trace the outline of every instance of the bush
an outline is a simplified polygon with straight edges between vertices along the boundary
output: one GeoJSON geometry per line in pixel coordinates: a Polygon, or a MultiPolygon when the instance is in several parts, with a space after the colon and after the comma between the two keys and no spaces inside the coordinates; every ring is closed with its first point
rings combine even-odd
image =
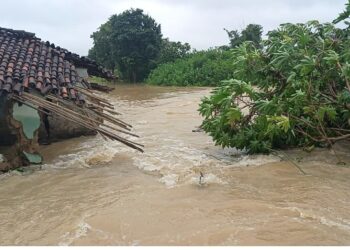
{"type": "Polygon", "coordinates": [[[150,74],[146,82],[150,84],[157,85],[193,86],[215,86],[223,80],[233,77],[233,72],[232,55],[229,51],[225,51],[218,49],[212,49],[212,50],[196,52],[183,58],[179,59],[172,63],[161,64],[154,70],[150,74]]]}
{"type": "Polygon", "coordinates": [[[245,150],[249,153],[267,153],[273,148],[299,147],[330,146],[336,141],[350,138],[350,50],[349,29],[342,30],[329,23],[321,24],[316,21],[312,21],[305,24],[283,24],[276,30],[268,33],[268,39],[264,41],[261,49],[255,48],[251,43],[247,42],[233,50],[233,74],[235,79],[223,81],[221,85],[212,91],[212,95],[203,99],[199,110],[204,119],[202,126],[204,130],[212,136],[216,144],[226,147],[234,147],[245,150]]]}

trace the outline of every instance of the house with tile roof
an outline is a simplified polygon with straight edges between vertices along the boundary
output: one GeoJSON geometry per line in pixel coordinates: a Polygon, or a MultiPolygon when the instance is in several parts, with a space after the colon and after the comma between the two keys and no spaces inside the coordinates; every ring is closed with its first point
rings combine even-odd
{"type": "Polygon", "coordinates": [[[114,116],[117,112],[113,110],[115,108],[107,100],[102,98],[89,89],[89,83],[86,78],[86,74],[112,79],[113,74],[88,58],[79,56],[49,42],[45,42],[35,36],[35,34],[24,31],[0,28],[0,157],[0,171],[4,171],[17,166],[35,163],[41,163],[42,159],[38,151],[39,133],[39,128],[45,128],[47,136],[60,130],[69,137],[69,131],[73,131],[70,126],[78,128],[87,133],[99,133],[104,138],[119,141],[142,152],[142,146],[122,137],[118,133],[134,135],[128,131],[132,127],[114,116]],[[60,121],[64,121],[65,126],[58,125],[60,121]],[[107,125],[103,121],[107,121],[113,125],[107,125]],[[83,76],[80,72],[87,72],[83,76]]]}

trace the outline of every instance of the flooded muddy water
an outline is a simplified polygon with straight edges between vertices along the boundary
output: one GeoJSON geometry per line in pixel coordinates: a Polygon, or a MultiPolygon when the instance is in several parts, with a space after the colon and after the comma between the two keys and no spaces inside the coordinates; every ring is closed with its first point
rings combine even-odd
{"type": "Polygon", "coordinates": [[[116,105],[116,110],[122,113],[121,119],[134,125],[133,132],[142,136],[136,141],[145,144],[145,153],[139,153],[116,142],[105,142],[100,136],[78,138],[42,147],[45,163],[41,168],[35,167],[31,171],[19,172],[15,171],[0,176],[0,245],[346,245],[350,244],[350,158],[348,145],[336,145],[337,156],[324,149],[318,149],[311,153],[298,150],[293,150],[276,155],[247,156],[232,149],[223,149],[214,145],[210,137],[202,132],[191,132],[202,123],[197,111],[200,98],[210,93],[210,89],[167,88],[133,85],[120,85],[109,95],[104,95],[116,105]],[[294,163],[301,167],[306,175],[300,172],[294,163]],[[201,172],[203,177],[199,183],[201,172]]]}

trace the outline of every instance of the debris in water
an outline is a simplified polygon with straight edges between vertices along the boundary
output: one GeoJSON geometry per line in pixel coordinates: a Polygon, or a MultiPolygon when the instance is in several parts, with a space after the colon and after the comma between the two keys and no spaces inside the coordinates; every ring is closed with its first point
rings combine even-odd
{"type": "Polygon", "coordinates": [[[201,129],[200,125],[199,127],[196,127],[196,128],[191,131],[193,132],[203,132],[204,131],[202,127],[201,129]]]}
{"type": "Polygon", "coordinates": [[[199,184],[200,185],[202,185],[202,179],[204,178],[204,174],[200,171],[199,184]]]}

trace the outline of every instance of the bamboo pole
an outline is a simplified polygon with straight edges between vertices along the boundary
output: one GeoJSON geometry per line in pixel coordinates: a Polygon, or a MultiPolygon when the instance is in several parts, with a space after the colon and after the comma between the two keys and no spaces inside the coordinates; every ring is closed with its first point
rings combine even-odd
{"type": "MultiPolygon", "coordinates": [[[[121,130],[120,130],[97,120],[95,121],[99,123],[99,125],[102,125],[111,129],[113,129],[119,132],[121,132],[135,137],[139,137],[138,136],[132,133],[121,130]]],[[[78,109],[82,112],[87,113],[91,112],[90,115],[97,116],[97,118],[99,118],[103,119],[103,117],[101,117],[100,113],[95,113],[95,112],[88,109],[84,109],[78,106],[73,106],[78,109]]],[[[59,99],[53,96],[49,95],[49,98],[56,100],[64,104],[72,107],[73,105],[74,104],[70,103],[69,102],[62,99],[59,99]]],[[[125,124],[120,125],[121,121],[116,124],[112,123],[115,125],[117,125],[129,131],[131,130],[125,126],[129,125],[125,123],[125,124]]],[[[76,112],[75,113],[80,116],[82,115],[76,112]]]]}
{"type": "Polygon", "coordinates": [[[74,89],[78,91],[79,93],[79,91],[84,94],[103,103],[106,105],[107,105],[113,108],[113,104],[112,104],[106,99],[98,96],[93,93],[91,93],[82,88],[75,86],[74,89]]]}
{"type": "MultiPolygon", "coordinates": [[[[101,119],[105,119],[114,124],[124,128],[125,129],[129,131],[132,126],[129,124],[117,118],[111,116],[102,112],[100,112],[95,110],[87,109],[90,111],[94,112],[94,114],[99,116],[101,119]]],[[[67,104],[71,106],[72,104],[67,101],[63,99],[57,98],[51,95],[48,95],[48,97],[65,104],[67,104]]],[[[82,108],[78,106],[75,105],[74,107],[76,107],[81,110],[82,110],[82,108]]],[[[86,110],[85,108],[84,110],[86,110]]]]}
{"type": "Polygon", "coordinates": [[[119,136],[111,132],[95,125],[96,121],[88,117],[80,114],[64,107],[53,103],[31,94],[23,92],[22,95],[22,100],[43,107],[51,112],[56,114],[68,120],[76,123],[80,125],[96,131],[106,136],[111,139],[114,139],[124,144],[141,152],[144,150],[140,147],[144,147],[143,145],[126,139],[119,136]],[[85,122],[87,118],[89,122],[85,122]]]}
{"type": "Polygon", "coordinates": [[[98,109],[98,108],[102,109],[102,110],[110,113],[114,115],[120,115],[122,114],[118,112],[110,109],[106,107],[99,106],[90,102],[86,105],[88,105],[87,107],[91,109],[91,108],[95,108],[98,109]]]}
{"type": "Polygon", "coordinates": [[[38,111],[39,112],[41,112],[45,114],[51,116],[49,115],[52,115],[47,112],[45,112],[45,111],[30,104],[22,100],[21,99],[14,96],[12,96],[12,100],[13,99],[23,104],[24,105],[25,105],[34,109],[38,111]]]}
{"type": "MultiPolygon", "coordinates": [[[[41,104],[43,107],[44,105],[46,109],[51,110],[51,112],[55,113],[66,119],[79,124],[80,125],[99,132],[111,139],[114,139],[141,152],[143,152],[143,150],[139,147],[143,147],[143,145],[133,142],[121,137],[106,130],[102,128],[97,127],[90,124],[88,124],[83,120],[73,115],[75,114],[70,114],[67,110],[61,109],[63,110],[55,109],[54,107],[50,106],[46,106],[45,104],[41,104]]],[[[26,100],[28,101],[32,101],[37,104],[38,102],[40,106],[40,103],[35,100],[26,100]]]]}

